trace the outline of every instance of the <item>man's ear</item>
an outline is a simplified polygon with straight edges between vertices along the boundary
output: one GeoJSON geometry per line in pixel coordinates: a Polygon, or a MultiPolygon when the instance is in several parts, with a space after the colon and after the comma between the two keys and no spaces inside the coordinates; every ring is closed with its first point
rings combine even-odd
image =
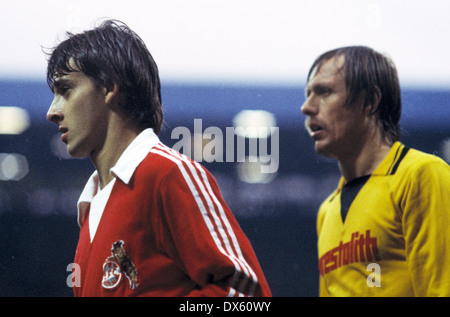
{"type": "Polygon", "coordinates": [[[363,110],[368,115],[375,114],[377,111],[380,104],[381,98],[381,92],[378,86],[375,86],[374,89],[374,93],[371,99],[372,100],[366,100],[368,99],[366,95],[364,98],[366,98],[365,103],[363,110]]]}
{"type": "Polygon", "coordinates": [[[110,104],[115,100],[118,98],[119,92],[119,86],[115,83],[113,83],[113,84],[106,88],[105,89],[106,92],[105,97],[105,102],[106,104],[110,104]]]}

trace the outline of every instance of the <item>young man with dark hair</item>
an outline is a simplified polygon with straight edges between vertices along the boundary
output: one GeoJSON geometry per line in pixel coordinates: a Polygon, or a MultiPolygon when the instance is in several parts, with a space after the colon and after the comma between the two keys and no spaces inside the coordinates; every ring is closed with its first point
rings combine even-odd
{"type": "Polygon", "coordinates": [[[400,134],[401,94],[396,68],[390,59],[367,47],[353,46],[333,50],[320,55],[313,64],[307,77],[306,99],[300,110],[306,115],[305,126],[314,141],[315,150],[319,153],[337,160],[342,176],[337,188],[320,206],[317,222],[320,281],[320,296],[450,296],[450,251],[450,237],[448,230],[450,223],[450,166],[440,158],[407,147],[399,141],[400,134]]]}
{"type": "Polygon", "coordinates": [[[47,114],[48,120],[57,124],[70,155],[74,157],[90,157],[96,169],[86,184],[78,203],[78,219],[80,234],[75,259],[81,270],[80,287],[74,287],[75,296],[271,296],[270,291],[253,249],[221,195],[216,182],[212,175],[196,162],[162,144],[158,138],[163,119],[159,76],[157,66],[142,40],[124,24],[118,21],[108,20],[92,30],[79,34],[72,34],[52,51],[48,64],[47,80],[55,96],[47,114]]]}

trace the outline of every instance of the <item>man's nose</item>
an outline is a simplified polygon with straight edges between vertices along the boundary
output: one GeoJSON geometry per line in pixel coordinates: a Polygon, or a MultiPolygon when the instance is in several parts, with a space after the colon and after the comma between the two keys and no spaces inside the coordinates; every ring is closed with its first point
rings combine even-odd
{"type": "Polygon", "coordinates": [[[314,103],[314,100],[310,97],[306,97],[306,98],[303,104],[300,109],[303,114],[309,116],[313,115],[317,113],[317,108],[314,103]]]}
{"type": "Polygon", "coordinates": [[[62,107],[61,106],[57,101],[56,98],[55,98],[49,108],[46,116],[48,121],[55,123],[57,123],[63,119],[62,107]]]}

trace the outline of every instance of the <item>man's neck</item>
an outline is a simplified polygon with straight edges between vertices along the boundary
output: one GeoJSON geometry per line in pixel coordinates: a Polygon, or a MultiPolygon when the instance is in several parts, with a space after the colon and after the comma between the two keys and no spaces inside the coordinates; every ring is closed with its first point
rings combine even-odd
{"type": "Polygon", "coordinates": [[[139,130],[128,127],[125,128],[109,129],[105,141],[103,148],[98,153],[94,153],[91,155],[91,159],[99,175],[100,187],[102,190],[114,177],[111,175],[110,170],[117,162],[122,154],[140,132],[139,130]]]}
{"type": "Polygon", "coordinates": [[[392,146],[392,145],[385,141],[380,139],[375,139],[374,141],[363,144],[359,150],[355,150],[352,154],[338,160],[341,173],[344,178],[346,183],[356,178],[372,174],[375,170],[388,154],[392,146]]]}

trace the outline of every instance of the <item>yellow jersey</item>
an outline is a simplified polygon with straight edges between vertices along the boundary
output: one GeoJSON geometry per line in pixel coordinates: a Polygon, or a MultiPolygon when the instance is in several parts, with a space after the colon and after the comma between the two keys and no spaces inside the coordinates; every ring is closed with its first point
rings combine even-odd
{"type": "Polygon", "coordinates": [[[320,206],[317,221],[319,266],[320,276],[320,296],[450,296],[450,166],[443,160],[435,156],[405,147],[402,143],[396,142],[388,154],[373,174],[353,180],[345,184],[342,177],[337,188],[320,206]]]}

